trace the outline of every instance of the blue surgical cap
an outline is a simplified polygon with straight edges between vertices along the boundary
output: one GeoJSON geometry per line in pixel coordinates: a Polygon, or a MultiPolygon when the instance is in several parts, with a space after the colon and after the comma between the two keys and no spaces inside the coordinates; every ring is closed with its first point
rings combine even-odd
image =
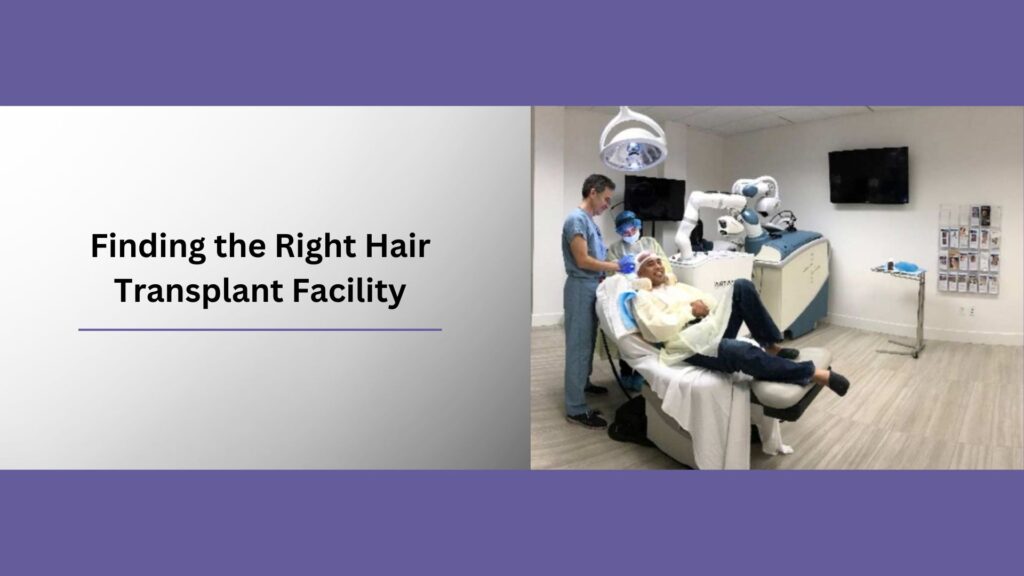
{"type": "Polygon", "coordinates": [[[622,234],[623,231],[630,227],[641,228],[643,223],[636,217],[634,212],[626,210],[619,214],[615,219],[615,228],[617,233],[622,234]]]}

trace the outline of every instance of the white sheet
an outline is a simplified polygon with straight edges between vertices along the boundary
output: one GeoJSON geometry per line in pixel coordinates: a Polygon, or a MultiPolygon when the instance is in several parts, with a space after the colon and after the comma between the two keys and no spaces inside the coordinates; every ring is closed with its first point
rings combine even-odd
{"type": "Polygon", "coordinates": [[[662,401],[661,409],[691,434],[697,467],[704,469],[749,469],[750,457],[750,427],[752,422],[757,426],[762,442],[763,452],[770,454],[787,454],[793,452],[791,448],[783,444],[779,420],[765,416],[761,407],[750,403],[749,377],[744,375],[734,376],[689,365],[667,366],[661,363],[657,355],[649,354],[630,362],[645,378],[653,390],[662,401]]]}

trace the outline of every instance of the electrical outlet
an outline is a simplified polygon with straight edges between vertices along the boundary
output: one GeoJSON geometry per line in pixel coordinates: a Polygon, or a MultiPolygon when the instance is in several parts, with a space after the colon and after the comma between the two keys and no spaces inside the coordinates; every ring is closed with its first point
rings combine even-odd
{"type": "Polygon", "coordinates": [[[969,309],[969,315],[970,317],[974,317],[975,313],[975,309],[972,305],[969,309]]]}

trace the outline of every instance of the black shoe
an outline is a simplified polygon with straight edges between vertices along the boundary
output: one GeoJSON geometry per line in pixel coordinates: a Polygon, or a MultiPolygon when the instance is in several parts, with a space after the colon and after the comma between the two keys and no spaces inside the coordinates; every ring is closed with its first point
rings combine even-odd
{"type": "Polygon", "coordinates": [[[588,411],[578,415],[571,416],[569,415],[566,416],[567,421],[592,429],[603,429],[607,427],[607,422],[593,411],[588,411]]]}
{"type": "Polygon", "coordinates": [[[588,382],[584,389],[585,394],[600,395],[604,395],[608,394],[608,389],[604,387],[596,386],[588,382]]]}
{"type": "Polygon", "coordinates": [[[840,396],[845,396],[849,388],[850,384],[847,378],[831,370],[830,373],[828,383],[828,387],[840,396]]]}
{"type": "Polygon", "coordinates": [[[796,360],[799,356],[800,353],[799,350],[790,348],[781,348],[777,354],[777,357],[789,360],[796,360]]]}

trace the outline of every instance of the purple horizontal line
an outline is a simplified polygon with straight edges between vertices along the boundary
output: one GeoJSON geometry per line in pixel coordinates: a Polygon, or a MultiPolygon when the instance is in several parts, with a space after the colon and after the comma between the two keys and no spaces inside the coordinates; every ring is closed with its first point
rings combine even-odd
{"type": "Polygon", "coordinates": [[[442,328],[79,328],[78,332],[441,332],[442,328]]]}

